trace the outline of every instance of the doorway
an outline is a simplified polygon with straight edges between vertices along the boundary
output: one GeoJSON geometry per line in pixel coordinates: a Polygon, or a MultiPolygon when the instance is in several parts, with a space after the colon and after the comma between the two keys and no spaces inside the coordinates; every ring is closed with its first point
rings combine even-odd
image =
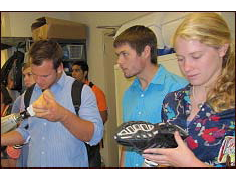
{"type": "Polygon", "coordinates": [[[101,149],[101,154],[103,158],[104,163],[106,167],[119,167],[119,153],[118,146],[114,139],[113,138],[115,132],[117,128],[116,113],[115,89],[114,67],[114,66],[116,62],[116,58],[113,47],[113,37],[109,34],[111,34],[110,30],[105,30],[103,33],[103,57],[105,81],[105,92],[107,102],[108,110],[108,120],[105,124],[104,129],[104,148],[101,149]]]}

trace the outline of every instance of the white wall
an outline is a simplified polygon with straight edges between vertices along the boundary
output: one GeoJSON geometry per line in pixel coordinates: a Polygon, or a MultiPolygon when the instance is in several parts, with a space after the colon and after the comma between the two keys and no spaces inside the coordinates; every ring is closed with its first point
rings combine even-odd
{"type": "Polygon", "coordinates": [[[8,53],[6,49],[5,50],[1,50],[1,69],[4,64],[6,60],[7,58],[8,60],[8,53]]]}
{"type": "Polygon", "coordinates": [[[232,39],[236,40],[235,39],[235,12],[223,12],[221,13],[223,17],[227,23],[229,27],[229,28],[231,31],[232,39]]]}

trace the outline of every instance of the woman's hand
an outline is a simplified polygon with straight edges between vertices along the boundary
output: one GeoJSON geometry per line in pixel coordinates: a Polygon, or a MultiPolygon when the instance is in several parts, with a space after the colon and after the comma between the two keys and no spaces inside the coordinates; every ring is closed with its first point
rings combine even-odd
{"type": "Polygon", "coordinates": [[[174,134],[175,139],[178,145],[178,147],[176,148],[158,148],[148,149],[144,150],[143,158],[150,160],[159,164],[160,165],[176,167],[209,167],[204,163],[202,162],[198,159],[196,157],[193,153],[186,145],[179,134],[179,133],[177,130],[174,134]]]}

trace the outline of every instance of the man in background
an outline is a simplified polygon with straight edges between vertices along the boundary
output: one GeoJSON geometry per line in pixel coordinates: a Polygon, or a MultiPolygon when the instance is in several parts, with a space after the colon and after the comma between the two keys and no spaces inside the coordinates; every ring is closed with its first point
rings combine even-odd
{"type": "Polygon", "coordinates": [[[12,90],[14,86],[13,70],[14,69],[11,69],[7,77],[7,85],[6,87],[10,95],[14,102],[20,95],[20,92],[16,90],[12,90]]]}

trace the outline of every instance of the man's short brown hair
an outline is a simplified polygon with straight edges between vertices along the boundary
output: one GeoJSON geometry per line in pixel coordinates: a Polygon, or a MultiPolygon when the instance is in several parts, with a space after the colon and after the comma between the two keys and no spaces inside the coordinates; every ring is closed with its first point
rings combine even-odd
{"type": "Polygon", "coordinates": [[[146,46],[150,46],[151,50],[151,63],[156,64],[157,64],[157,40],[156,36],[152,30],[147,27],[139,25],[137,25],[127,29],[114,39],[113,46],[115,48],[127,43],[128,44],[136,51],[138,55],[142,55],[141,54],[146,46]]]}
{"type": "Polygon", "coordinates": [[[50,40],[38,40],[40,41],[36,41],[31,47],[29,53],[30,60],[32,64],[40,66],[38,65],[40,65],[44,62],[42,61],[53,61],[54,69],[57,69],[60,65],[62,62],[63,52],[61,47],[57,42],[50,40]]]}

